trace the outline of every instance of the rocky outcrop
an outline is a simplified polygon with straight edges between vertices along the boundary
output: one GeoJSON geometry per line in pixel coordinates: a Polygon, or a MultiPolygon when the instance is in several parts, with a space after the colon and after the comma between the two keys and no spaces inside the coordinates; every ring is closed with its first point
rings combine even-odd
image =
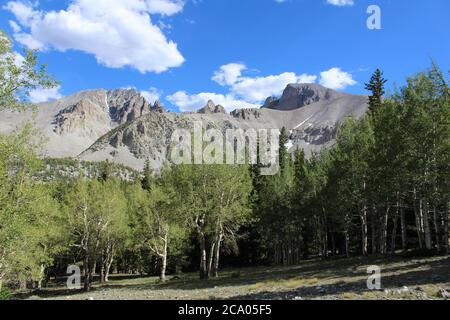
{"type": "Polygon", "coordinates": [[[128,90],[122,89],[118,89],[116,90],[108,91],[106,97],[111,121],[119,125],[132,121],[150,112],[150,106],[146,99],[133,89],[128,90]]]}
{"type": "Polygon", "coordinates": [[[332,141],[336,138],[338,129],[341,123],[334,123],[328,122],[321,125],[311,126],[307,126],[304,128],[293,130],[291,138],[294,142],[298,141],[302,141],[307,144],[315,145],[320,146],[332,141]]]}
{"type": "Polygon", "coordinates": [[[233,117],[244,120],[256,120],[260,118],[261,116],[261,110],[259,109],[236,109],[238,110],[234,110],[231,114],[233,117]]]}
{"type": "Polygon", "coordinates": [[[211,100],[209,100],[206,105],[206,106],[202,108],[199,110],[198,111],[199,114],[226,114],[226,111],[224,107],[220,105],[215,105],[215,103],[211,100]]]}
{"type": "Polygon", "coordinates": [[[280,100],[276,98],[271,96],[266,99],[264,105],[261,107],[266,108],[273,109],[278,103],[279,101],[280,100]]]}
{"type": "Polygon", "coordinates": [[[73,104],[59,111],[54,119],[54,132],[59,135],[78,133],[85,137],[94,136],[98,137],[104,134],[113,128],[134,120],[150,112],[150,107],[147,101],[138,93],[134,90],[116,89],[118,90],[105,91],[101,90],[88,92],[73,104]]]}
{"type": "Polygon", "coordinates": [[[83,160],[94,161],[109,160],[116,163],[126,164],[133,168],[142,169],[147,161],[153,169],[157,170],[161,168],[168,159],[168,153],[170,149],[172,134],[176,129],[192,129],[192,123],[179,114],[152,112],[126,125],[120,127],[104,136],[88,149],[81,154],[79,158],[83,160]]]}
{"type": "Polygon", "coordinates": [[[73,105],[69,106],[58,112],[54,120],[54,132],[59,135],[65,135],[75,133],[77,133],[85,137],[102,135],[110,129],[110,118],[108,114],[105,98],[102,92],[94,92],[88,97],[84,97],[79,101],[73,105]]]}
{"type": "Polygon", "coordinates": [[[101,137],[117,127],[133,121],[152,111],[149,104],[139,93],[134,90],[119,89],[110,91],[102,90],[92,90],[82,91],[60,99],[44,103],[38,104],[35,110],[26,110],[20,113],[6,111],[0,111],[0,132],[9,133],[26,122],[32,121],[34,125],[43,135],[46,139],[44,151],[46,156],[56,158],[75,157],[86,149],[101,137]]]}
{"type": "Polygon", "coordinates": [[[153,112],[162,113],[166,112],[166,111],[162,103],[158,100],[156,100],[152,106],[151,105],[150,110],[153,112]]]}

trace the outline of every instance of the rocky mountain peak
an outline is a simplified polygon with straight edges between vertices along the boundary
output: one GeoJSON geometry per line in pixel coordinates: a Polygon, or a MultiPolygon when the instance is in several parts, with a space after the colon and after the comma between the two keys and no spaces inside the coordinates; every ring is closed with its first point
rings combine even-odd
{"type": "Polygon", "coordinates": [[[108,110],[112,121],[120,125],[134,120],[150,112],[150,106],[144,97],[139,94],[136,90],[132,89],[117,89],[108,91],[106,97],[108,106],[108,110]]]}
{"type": "Polygon", "coordinates": [[[91,91],[93,92],[83,97],[72,105],[70,105],[58,112],[54,119],[54,132],[60,135],[69,134],[74,132],[78,132],[83,136],[88,136],[92,135],[97,136],[101,134],[109,129],[109,117],[106,111],[106,102],[103,94],[98,91],[91,91]]]}
{"type": "Polygon", "coordinates": [[[206,106],[199,110],[198,109],[198,113],[203,114],[213,114],[220,113],[225,114],[227,113],[224,107],[220,105],[215,105],[215,103],[211,100],[209,100],[206,105],[206,106]]]}
{"type": "Polygon", "coordinates": [[[262,108],[266,108],[280,110],[293,110],[301,108],[314,103],[329,101],[345,96],[343,94],[331,89],[329,89],[317,84],[289,84],[285,89],[280,99],[277,99],[273,97],[269,97],[262,108]]]}
{"type": "Polygon", "coordinates": [[[264,106],[263,104],[263,108],[267,108],[272,109],[278,102],[280,100],[275,97],[271,96],[272,97],[268,97],[265,101],[264,106]]]}
{"type": "Polygon", "coordinates": [[[54,126],[53,131],[59,135],[63,135],[74,134],[89,138],[96,139],[115,127],[132,121],[150,112],[150,107],[148,103],[136,90],[130,89],[117,89],[108,91],[102,90],[96,90],[84,91],[65,98],[56,103],[60,109],[54,116],[52,123],[54,126]]]}

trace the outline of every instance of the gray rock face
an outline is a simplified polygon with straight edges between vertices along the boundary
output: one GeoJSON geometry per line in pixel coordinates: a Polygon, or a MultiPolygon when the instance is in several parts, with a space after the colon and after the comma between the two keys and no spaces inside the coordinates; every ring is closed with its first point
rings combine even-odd
{"type": "Polygon", "coordinates": [[[268,108],[273,109],[278,103],[279,101],[280,100],[275,97],[268,97],[265,101],[264,106],[263,104],[262,108],[268,108]]]}
{"type": "Polygon", "coordinates": [[[315,103],[329,101],[340,98],[343,94],[335,91],[316,84],[289,84],[284,91],[280,99],[278,99],[271,97],[267,99],[263,107],[278,110],[294,110],[315,103]]]}
{"type": "Polygon", "coordinates": [[[206,106],[199,110],[198,111],[199,114],[216,114],[218,113],[225,114],[227,113],[224,107],[220,105],[215,105],[215,103],[211,100],[209,100],[206,106]]]}
{"type": "Polygon", "coordinates": [[[73,133],[77,133],[85,137],[98,136],[108,130],[110,126],[110,117],[108,113],[104,92],[96,91],[90,95],[82,98],[77,102],[59,111],[54,120],[54,132],[58,135],[68,135],[73,133]]]}
{"type": "Polygon", "coordinates": [[[127,122],[132,121],[136,119],[149,112],[150,112],[150,108],[149,104],[144,97],[143,97],[133,89],[129,90],[118,89],[118,90],[107,91],[106,97],[108,105],[108,110],[111,120],[119,125],[121,125],[127,122]]]}
{"type": "Polygon", "coordinates": [[[236,109],[238,110],[234,110],[231,114],[233,117],[244,120],[255,120],[261,117],[261,111],[258,109],[236,109]]]}
{"type": "Polygon", "coordinates": [[[151,111],[154,112],[162,113],[166,112],[164,107],[160,101],[158,100],[156,100],[154,104],[150,108],[151,111]]]}
{"type": "Polygon", "coordinates": [[[320,146],[324,145],[329,142],[336,138],[338,128],[340,124],[334,123],[329,122],[327,123],[323,123],[322,125],[310,126],[307,127],[302,130],[293,130],[291,137],[292,140],[297,141],[303,141],[308,144],[320,146]]]}
{"type": "Polygon", "coordinates": [[[26,122],[32,122],[42,133],[47,141],[45,149],[46,156],[55,158],[74,157],[85,150],[102,136],[119,126],[135,120],[150,112],[150,108],[148,102],[134,90],[119,89],[110,91],[102,90],[93,90],[83,91],[67,97],[51,102],[38,104],[36,111],[30,110],[21,113],[6,111],[0,111],[0,132],[10,132],[21,126],[26,122]]]}
{"type": "Polygon", "coordinates": [[[62,135],[72,133],[81,133],[86,136],[90,136],[101,135],[115,127],[134,120],[150,112],[150,107],[147,101],[134,90],[127,90],[120,89],[109,91],[93,91],[82,97],[72,105],[60,111],[55,117],[55,133],[62,135]]]}
{"type": "Polygon", "coordinates": [[[104,91],[102,90],[89,92],[78,101],[60,111],[55,117],[55,133],[62,135],[72,133],[81,133],[86,136],[103,135],[112,128],[134,120],[150,112],[150,107],[147,101],[139,94],[134,90],[129,90],[117,89],[119,90],[104,91]]]}

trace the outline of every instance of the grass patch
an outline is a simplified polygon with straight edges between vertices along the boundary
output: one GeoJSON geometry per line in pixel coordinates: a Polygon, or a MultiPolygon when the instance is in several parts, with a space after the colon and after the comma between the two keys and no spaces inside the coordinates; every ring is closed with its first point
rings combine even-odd
{"type": "Polygon", "coordinates": [[[343,293],[340,297],[342,298],[340,299],[347,300],[356,300],[358,299],[358,295],[352,292],[345,292],[347,293],[343,293]]]}

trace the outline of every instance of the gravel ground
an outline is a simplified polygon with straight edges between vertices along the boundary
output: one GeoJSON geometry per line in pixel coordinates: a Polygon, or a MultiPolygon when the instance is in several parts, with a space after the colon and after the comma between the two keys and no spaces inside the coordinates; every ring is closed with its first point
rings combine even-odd
{"type": "Polygon", "coordinates": [[[170,275],[167,283],[158,283],[158,279],[153,277],[130,277],[117,275],[106,285],[95,284],[93,289],[90,293],[68,291],[60,286],[39,292],[16,294],[17,299],[97,300],[191,300],[226,299],[265,300],[312,300],[316,299],[341,300],[379,299],[386,300],[411,300],[446,299],[450,298],[450,256],[443,257],[403,259],[399,258],[355,258],[342,260],[308,261],[297,266],[287,267],[262,267],[223,271],[220,278],[207,281],[200,281],[195,274],[185,274],[174,277],[170,275]],[[367,266],[378,265],[381,269],[381,290],[367,290],[367,266]]]}

